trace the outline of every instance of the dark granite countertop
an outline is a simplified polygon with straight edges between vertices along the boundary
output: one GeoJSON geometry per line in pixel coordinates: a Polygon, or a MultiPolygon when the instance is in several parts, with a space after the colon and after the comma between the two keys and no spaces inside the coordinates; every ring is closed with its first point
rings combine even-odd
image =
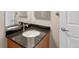
{"type": "Polygon", "coordinates": [[[48,27],[35,25],[30,25],[30,27],[25,30],[27,31],[33,29],[31,30],[35,30],[40,31],[40,35],[34,38],[27,38],[22,35],[23,31],[23,30],[18,31],[15,33],[8,35],[7,34],[7,38],[12,38],[10,39],[21,46],[21,47],[26,48],[33,48],[38,44],[39,44],[40,41],[47,35],[50,30],[50,28],[48,27]]]}

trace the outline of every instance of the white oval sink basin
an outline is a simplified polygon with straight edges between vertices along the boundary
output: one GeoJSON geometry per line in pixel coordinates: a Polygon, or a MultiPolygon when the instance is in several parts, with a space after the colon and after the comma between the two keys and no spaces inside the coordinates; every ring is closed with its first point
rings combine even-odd
{"type": "Polygon", "coordinates": [[[28,31],[27,31],[22,34],[23,36],[28,38],[35,37],[40,35],[40,32],[35,30],[30,30],[28,31]]]}

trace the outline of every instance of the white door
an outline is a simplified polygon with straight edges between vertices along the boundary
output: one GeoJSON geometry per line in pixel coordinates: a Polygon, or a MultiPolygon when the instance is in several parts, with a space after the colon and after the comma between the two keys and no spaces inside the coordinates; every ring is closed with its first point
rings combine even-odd
{"type": "Polygon", "coordinates": [[[79,48],[79,11],[70,11],[66,12],[61,12],[61,16],[60,25],[60,47],[67,48],[79,48]]]}

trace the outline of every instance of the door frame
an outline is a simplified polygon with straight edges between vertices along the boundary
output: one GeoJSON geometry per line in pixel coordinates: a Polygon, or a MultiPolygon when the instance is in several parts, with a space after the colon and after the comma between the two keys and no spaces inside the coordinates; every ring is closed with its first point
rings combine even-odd
{"type": "Polygon", "coordinates": [[[66,37],[67,39],[66,34],[66,33],[62,31],[61,32],[61,28],[66,26],[67,20],[67,15],[68,11],[60,11],[60,20],[59,29],[60,27],[59,32],[59,37],[60,41],[59,39],[60,43],[60,48],[67,48],[67,42],[66,37]]]}

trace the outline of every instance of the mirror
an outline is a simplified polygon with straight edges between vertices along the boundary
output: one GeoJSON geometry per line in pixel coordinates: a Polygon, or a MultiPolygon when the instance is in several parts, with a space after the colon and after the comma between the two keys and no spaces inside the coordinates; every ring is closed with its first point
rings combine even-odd
{"type": "Polygon", "coordinates": [[[22,25],[19,23],[23,21],[23,19],[26,20],[27,18],[27,11],[5,11],[5,23],[6,31],[15,30],[20,29],[22,27],[18,25],[22,25]],[[22,19],[22,21],[19,20],[22,19]]]}
{"type": "Polygon", "coordinates": [[[34,14],[36,19],[45,20],[50,20],[51,16],[51,15],[50,11],[35,11],[34,14]]]}
{"type": "Polygon", "coordinates": [[[15,24],[15,20],[14,11],[5,11],[5,26],[10,26],[15,24]]]}
{"type": "Polygon", "coordinates": [[[11,26],[17,24],[17,18],[27,18],[27,11],[5,11],[5,25],[6,27],[11,26]]]}
{"type": "Polygon", "coordinates": [[[22,18],[27,18],[27,11],[19,11],[19,17],[22,18]]]}

